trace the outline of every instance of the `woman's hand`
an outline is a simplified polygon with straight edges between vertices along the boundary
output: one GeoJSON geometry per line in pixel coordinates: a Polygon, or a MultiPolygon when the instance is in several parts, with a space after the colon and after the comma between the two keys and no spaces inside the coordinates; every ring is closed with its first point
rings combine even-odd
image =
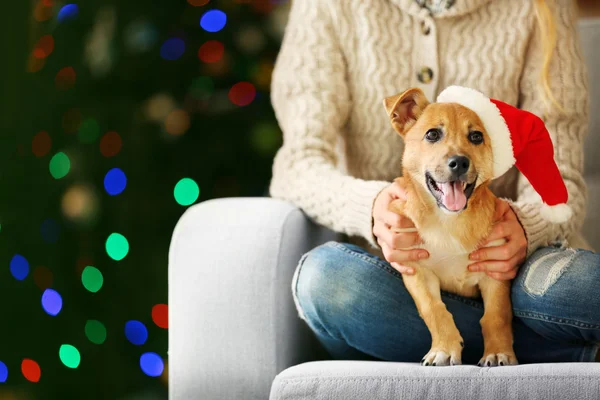
{"type": "Polygon", "coordinates": [[[514,212],[506,201],[496,199],[496,210],[494,218],[495,224],[491,233],[487,239],[486,244],[502,238],[506,239],[506,243],[499,246],[487,247],[481,248],[471,253],[470,259],[478,262],[469,265],[468,269],[473,272],[480,271],[484,271],[489,276],[498,280],[509,280],[514,279],[520,266],[526,258],[527,248],[527,240],[523,229],[514,212]]]}
{"type": "Polygon", "coordinates": [[[412,232],[398,233],[393,231],[394,228],[415,228],[411,220],[388,209],[391,202],[397,199],[406,200],[406,193],[398,183],[395,182],[380,192],[374,203],[373,210],[373,233],[376,238],[386,260],[397,270],[403,274],[414,274],[414,268],[401,265],[405,262],[428,258],[429,256],[428,252],[422,249],[402,250],[423,242],[417,232],[412,232]]]}

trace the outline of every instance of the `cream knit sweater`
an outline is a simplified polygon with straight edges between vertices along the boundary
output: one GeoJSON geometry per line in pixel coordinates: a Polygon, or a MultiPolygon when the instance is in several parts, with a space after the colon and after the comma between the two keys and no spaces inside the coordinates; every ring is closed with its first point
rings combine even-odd
{"type": "Polygon", "coordinates": [[[580,233],[586,206],[586,188],[582,175],[583,163],[582,144],[587,131],[588,117],[587,77],[575,24],[576,12],[573,0],[555,0],[550,2],[555,16],[558,42],[550,70],[551,88],[566,112],[546,111],[539,79],[543,56],[533,0],[457,0],[453,6],[433,16],[413,0],[293,0],[289,20],[273,75],[272,102],[284,136],[284,143],[275,158],[270,192],[273,197],[287,200],[298,206],[318,223],[356,239],[363,238],[374,247],[366,249],[379,253],[372,232],[372,205],[377,194],[401,173],[402,140],[391,128],[382,104],[382,99],[411,87],[421,87],[431,102],[444,87],[454,84],[474,88],[489,96],[533,112],[544,119],[555,143],[555,158],[567,186],[575,216],[563,225],[551,225],[540,217],[540,199],[525,178],[513,169],[495,183],[495,193],[512,199],[511,204],[525,230],[529,253],[556,240],[568,239],[572,246],[587,247],[580,233]]]}

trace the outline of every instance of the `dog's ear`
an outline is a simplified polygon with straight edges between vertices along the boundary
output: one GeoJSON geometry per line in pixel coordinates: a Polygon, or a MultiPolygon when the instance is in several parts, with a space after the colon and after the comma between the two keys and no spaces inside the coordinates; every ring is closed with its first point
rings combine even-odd
{"type": "Polygon", "coordinates": [[[429,104],[429,102],[421,89],[417,88],[411,88],[400,94],[388,97],[384,101],[384,105],[390,119],[390,121],[399,134],[403,136],[418,119],[429,104]]]}

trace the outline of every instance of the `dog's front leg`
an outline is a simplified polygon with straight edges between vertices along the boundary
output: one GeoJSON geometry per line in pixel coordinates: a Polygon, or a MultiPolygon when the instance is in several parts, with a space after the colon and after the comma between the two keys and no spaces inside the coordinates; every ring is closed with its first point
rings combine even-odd
{"type": "Polygon", "coordinates": [[[510,281],[499,281],[487,276],[480,281],[479,286],[484,303],[484,315],[480,321],[484,340],[484,354],[478,364],[479,366],[513,365],[518,364],[513,348],[512,315],[512,309],[510,297],[510,281]]]}
{"type": "Polygon", "coordinates": [[[407,289],[416,303],[418,311],[428,328],[432,337],[432,346],[430,350],[421,361],[422,365],[428,366],[461,365],[461,356],[464,343],[451,315],[447,309],[441,298],[439,278],[430,270],[415,266],[415,275],[403,275],[403,280],[407,289]]]}

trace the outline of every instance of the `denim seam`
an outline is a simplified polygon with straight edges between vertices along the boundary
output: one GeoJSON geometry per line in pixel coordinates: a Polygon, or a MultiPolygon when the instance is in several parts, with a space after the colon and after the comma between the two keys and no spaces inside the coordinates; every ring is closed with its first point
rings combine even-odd
{"type": "Polygon", "coordinates": [[[574,320],[558,318],[544,314],[525,311],[517,309],[512,309],[515,316],[540,320],[553,322],[559,324],[572,326],[580,328],[591,329],[599,329],[600,325],[596,324],[591,324],[574,320]]]}
{"type": "MultiPolygon", "coordinates": [[[[348,248],[336,242],[330,242],[330,245],[335,247],[343,251],[353,255],[376,266],[381,268],[395,277],[402,280],[402,275],[391,267],[382,262],[373,259],[365,255],[348,248]]],[[[445,291],[441,291],[442,295],[451,299],[462,302],[464,304],[474,307],[478,309],[483,309],[483,305],[467,298],[462,297],[445,291]]]]}

